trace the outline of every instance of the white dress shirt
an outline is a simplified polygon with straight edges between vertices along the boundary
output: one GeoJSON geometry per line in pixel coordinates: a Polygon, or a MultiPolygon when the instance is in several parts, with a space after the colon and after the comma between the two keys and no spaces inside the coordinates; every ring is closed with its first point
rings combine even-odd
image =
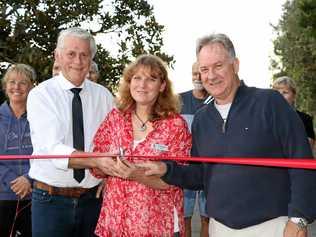
{"type": "MultiPolygon", "coordinates": [[[[74,151],[73,144],[72,119],[72,104],[73,94],[70,89],[76,87],[61,74],[41,83],[29,92],[27,103],[27,117],[30,125],[31,137],[34,155],[66,155],[70,154],[74,151]]],[[[84,128],[85,151],[92,151],[92,145],[94,135],[107,114],[113,107],[113,96],[107,89],[100,85],[86,79],[79,88],[82,88],[80,95],[82,103],[84,128]]],[[[73,169],[68,169],[68,158],[62,159],[36,159],[30,160],[30,169],[29,174],[31,178],[58,187],[79,187],[90,188],[95,186],[101,181],[93,177],[87,169],[85,171],[85,179],[79,184],[73,177],[73,169]]]]}

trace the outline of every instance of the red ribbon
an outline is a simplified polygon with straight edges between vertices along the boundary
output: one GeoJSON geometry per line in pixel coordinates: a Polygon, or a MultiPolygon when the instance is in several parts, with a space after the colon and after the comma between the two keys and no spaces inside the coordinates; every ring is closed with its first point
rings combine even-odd
{"type": "MultiPolygon", "coordinates": [[[[246,165],[258,166],[279,167],[291,168],[312,169],[316,169],[316,160],[310,159],[300,159],[278,158],[248,158],[232,157],[228,158],[208,157],[196,157],[174,156],[142,156],[138,155],[136,156],[124,156],[126,157],[147,159],[150,160],[166,160],[181,161],[192,162],[215,163],[227,164],[246,165]]],[[[114,157],[118,155],[113,155],[98,153],[92,153],[90,154],[83,154],[61,155],[0,155],[0,160],[11,160],[34,159],[47,159],[70,158],[89,158],[114,157]]]]}

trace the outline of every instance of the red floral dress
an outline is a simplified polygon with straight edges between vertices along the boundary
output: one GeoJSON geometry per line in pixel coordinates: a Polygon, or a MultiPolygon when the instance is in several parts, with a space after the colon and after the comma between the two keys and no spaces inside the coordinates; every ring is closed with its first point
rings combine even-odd
{"type": "MultiPolygon", "coordinates": [[[[179,221],[180,236],[184,236],[183,199],[183,194],[182,189],[172,186],[165,190],[154,189],[134,181],[122,179],[110,176],[106,178],[106,189],[100,214],[95,233],[99,236],[106,237],[125,237],[129,236],[134,237],[173,236],[174,232],[174,208],[176,208],[179,221]]],[[[149,133],[146,138],[133,149],[133,133],[131,116],[131,112],[123,113],[114,108],[108,115],[99,128],[94,139],[94,151],[99,152],[110,152],[117,153],[119,147],[123,147],[126,155],[130,155],[135,156],[140,155],[169,156],[188,156],[191,148],[191,136],[185,122],[180,115],[174,115],[169,118],[156,121],[153,124],[154,130],[149,133]]],[[[146,158],[126,158],[133,162],[139,161],[146,158]]]]}

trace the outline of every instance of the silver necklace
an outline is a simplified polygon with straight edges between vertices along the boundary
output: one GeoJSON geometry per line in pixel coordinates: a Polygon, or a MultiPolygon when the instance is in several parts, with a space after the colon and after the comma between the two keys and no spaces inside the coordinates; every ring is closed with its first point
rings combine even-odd
{"type": "Polygon", "coordinates": [[[135,113],[134,111],[136,117],[139,121],[141,125],[138,129],[138,131],[139,131],[143,132],[147,130],[147,125],[146,125],[149,120],[149,118],[144,122],[138,115],[135,109],[135,113]]]}

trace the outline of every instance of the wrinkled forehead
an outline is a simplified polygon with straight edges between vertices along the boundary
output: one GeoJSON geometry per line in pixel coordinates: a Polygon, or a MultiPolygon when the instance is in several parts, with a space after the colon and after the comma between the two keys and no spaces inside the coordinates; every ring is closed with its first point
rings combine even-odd
{"type": "Polygon", "coordinates": [[[80,52],[88,54],[91,54],[90,44],[88,40],[86,39],[81,38],[74,36],[70,35],[65,37],[63,43],[60,48],[56,48],[63,52],[64,51],[71,51],[80,52]]]}
{"type": "Polygon", "coordinates": [[[223,45],[219,43],[210,43],[212,44],[208,44],[202,47],[199,53],[197,59],[198,59],[199,67],[204,66],[204,64],[210,64],[215,63],[218,61],[223,61],[232,60],[232,59],[229,54],[229,53],[223,45]]]}

